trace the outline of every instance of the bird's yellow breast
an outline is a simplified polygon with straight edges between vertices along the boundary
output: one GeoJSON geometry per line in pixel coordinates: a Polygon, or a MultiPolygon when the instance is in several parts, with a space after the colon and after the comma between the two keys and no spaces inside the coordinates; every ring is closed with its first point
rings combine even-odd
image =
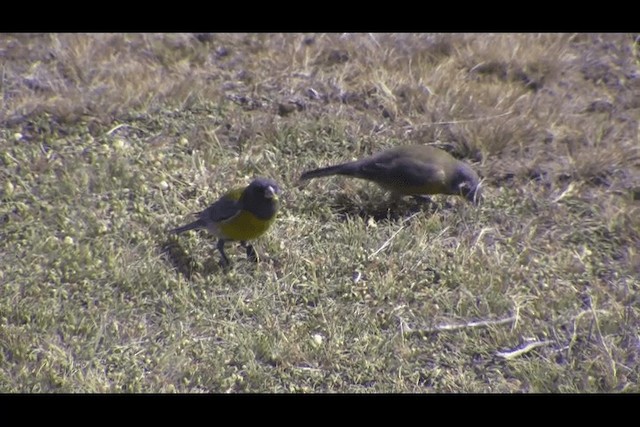
{"type": "Polygon", "coordinates": [[[218,224],[219,233],[224,240],[246,241],[256,239],[266,232],[273,222],[274,222],[275,216],[268,220],[260,219],[248,211],[241,211],[240,213],[228,220],[218,224]]]}

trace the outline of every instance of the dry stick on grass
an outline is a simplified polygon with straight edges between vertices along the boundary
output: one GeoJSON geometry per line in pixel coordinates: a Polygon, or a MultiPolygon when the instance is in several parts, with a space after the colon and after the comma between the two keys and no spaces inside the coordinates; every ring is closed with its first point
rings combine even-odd
{"type": "Polygon", "coordinates": [[[483,227],[478,234],[472,246],[472,254],[480,244],[480,242],[483,237],[486,233],[494,231],[495,229],[491,227],[483,227]]]}
{"type": "Polygon", "coordinates": [[[571,182],[565,190],[558,196],[552,200],[552,203],[557,203],[574,192],[575,186],[576,188],[575,183],[571,182]]]}
{"type": "Polygon", "coordinates": [[[387,247],[390,243],[397,235],[401,231],[405,228],[405,224],[414,217],[420,213],[421,212],[417,212],[415,213],[409,217],[403,220],[403,225],[388,239],[382,244],[382,246],[375,251],[370,255],[370,259],[376,255],[387,247]]]}
{"type": "Polygon", "coordinates": [[[490,120],[502,117],[513,114],[513,111],[507,111],[507,112],[495,115],[470,119],[466,119],[449,121],[445,121],[426,123],[422,123],[414,125],[407,126],[404,128],[416,128],[430,126],[445,125],[460,124],[471,123],[486,120],[490,120]]]}
{"type": "Polygon", "coordinates": [[[444,331],[451,331],[468,328],[486,327],[495,325],[499,325],[514,322],[517,320],[517,316],[514,315],[507,318],[495,320],[474,321],[465,323],[451,324],[444,324],[438,325],[432,328],[416,329],[410,328],[401,318],[401,332],[405,334],[425,334],[444,331]]]}
{"type": "Polygon", "coordinates": [[[127,124],[119,124],[117,125],[105,133],[105,135],[110,135],[119,129],[123,127],[127,127],[132,128],[146,133],[148,132],[139,127],[133,125],[127,124]]]}
{"type": "Polygon", "coordinates": [[[549,340],[543,341],[533,341],[527,343],[523,346],[510,351],[501,352],[497,352],[496,356],[500,357],[506,360],[510,360],[522,355],[536,348],[553,343],[553,341],[549,340]]]}

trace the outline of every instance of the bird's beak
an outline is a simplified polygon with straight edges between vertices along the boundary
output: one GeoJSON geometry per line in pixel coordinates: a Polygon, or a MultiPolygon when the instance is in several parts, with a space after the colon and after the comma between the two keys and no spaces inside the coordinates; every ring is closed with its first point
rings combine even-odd
{"type": "Polygon", "coordinates": [[[265,197],[268,199],[278,200],[278,197],[279,189],[275,188],[272,186],[268,186],[265,191],[265,197]]]}
{"type": "Polygon", "coordinates": [[[466,194],[466,198],[472,203],[477,206],[481,203],[482,199],[482,193],[481,186],[478,184],[475,189],[474,189],[466,194]]]}
{"type": "Polygon", "coordinates": [[[479,205],[482,199],[481,185],[477,184],[475,188],[471,188],[467,182],[460,184],[460,189],[461,195],[465,197],[467,200],[475,205],[479,205]]]}
{"type": "Polygon", "coordinates": [[[467,197],[470,202],[477,206],[478,205],[482,202],[482,194],[479,187],[474,192],[470,193],[467,197]]]}

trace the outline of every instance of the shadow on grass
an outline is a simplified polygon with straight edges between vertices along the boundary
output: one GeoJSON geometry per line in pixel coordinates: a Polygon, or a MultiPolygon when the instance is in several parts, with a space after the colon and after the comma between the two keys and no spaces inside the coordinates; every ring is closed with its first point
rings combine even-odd
{"type": "MultiPolygon", "coordinates": [[[[247,250],[247,259],[241,259],[231,260],[229,265],[223,266],[220,261],[220,256],[218,250],[211,244],[211,253],[203,263],[197,262],[194,257],[187,253],[179,242],[178,238],[170,237],[160,244],[160,249],[161,253],[179,274],[183,275],[186,279],[190,279],[195,275],[207,276],[213,274],[228,273],[234,266],[236,262],[245,262],[249,265],[257,265],[260,263],[272,263],[277,270],[282,269],[282,264],[277,259],[254,254],[257,258],[253,260],[247,250]]],[[[236,243],[234,242],[228,242],[227,248],[236,243]]]]}
{"type": "Polygon", "coordinates": [[[160,244],[161,252],[177,272],[183,275],[186,279],[190,279],[197,274],[206,276],[215,273],[223,272],[224,270],[219,264],[216,257],[213,255],[206,260],[204,264],[200,264],[194,260],[194,258],[186,252],[175,237],[171,237],[160,244]]]}
{"type": "Polygon", "coordinates": [[[431,215],[439,209],[450,208],[451,204],[447,202],[443,205],[437,203],[427,196],[414,196],[410,198],[395,200],[390,198],[384,201],[367,201],[360,203],[345,194],[339,194],[331,205],[332,210],[334,210],[340,220],[345,220],[349,217],[358,216],[365,220],[372,218],[375,222],[384,221],[394,221],[403,220],[419,212],[423,212],[426,215],[431,215]]]}

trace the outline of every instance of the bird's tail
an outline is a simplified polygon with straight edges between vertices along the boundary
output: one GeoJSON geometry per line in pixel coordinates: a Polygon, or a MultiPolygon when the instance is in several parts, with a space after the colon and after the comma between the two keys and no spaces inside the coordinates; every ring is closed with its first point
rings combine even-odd
{"type": "Polygon", "coordinates": [[[349,162],[351,163],[346,163],[307,171],[303,172],[300,177],[300,180],[306,180],[320,177],[324,177],[334,175],[347,175],[356,176],[358,171],[356,162],[349,162]]]}
{"type": "Polygon", "coordinates": [[[179,234],[184,232],[187,231],[195,229],[204,228],[205,226],[204,222],[201,220],[197,220],[193,222],[183,226],[170,230],[169,233],[179,234]]]}

